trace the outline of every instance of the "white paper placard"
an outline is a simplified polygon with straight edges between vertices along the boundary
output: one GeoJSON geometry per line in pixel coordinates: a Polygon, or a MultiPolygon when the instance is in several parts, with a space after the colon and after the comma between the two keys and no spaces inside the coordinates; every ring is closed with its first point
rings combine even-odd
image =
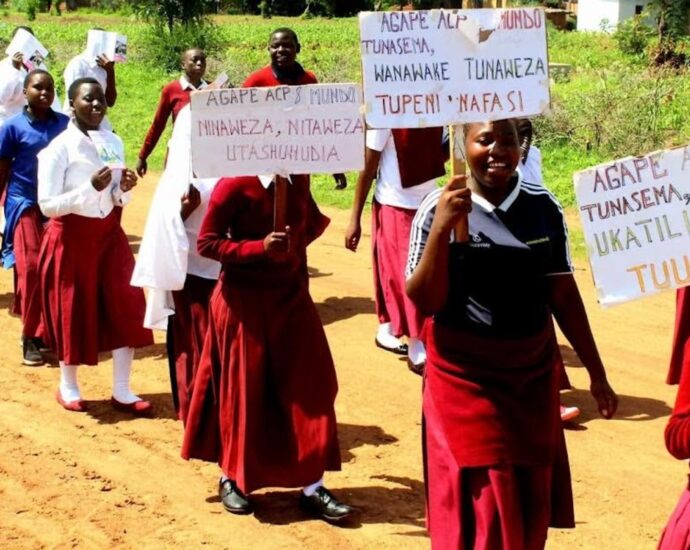
{"type": "Polygon", "coordinates": [[[435,126],[537,115],[548,110],[550,103],[545,12],[540,6],[509,9],[439,10],[391,12],[361,12],[359,18],[362,65],[367,125],[377,128],[407,128],[435,126]]]}
{"type": "Polygon", "coordinates": [[[364,165],[364,124],[360,113],[361,93],[359,85],[351,83],[257,88],[231,88],[193,92],[191,98],[192,126],[192,161],[194,174],[200,178],[246,175],[335,173],[362,169],[364,165]]]}
{"type": "Polygon", "coordinates": [[[123,169],[126,167],[125,162],[124,145],[121,139],[113,132],[102,130],[96,131],[89,131],[88,134],[91,140],[94,144],[103,163],[112,169],[123,169]]]}
{"type": "Polygon", "coordinates": [[[4,52],[11,57],[17,53],[21,53],[23,57],[23,63],[29,71],[43,66],[45,58],[48,56],[48,51],[34,35],[23,29],[19,29],[4,52]]]}
{"type": "Polygon", "coordinates": [[[94,58],[104,54],[109,60],[116,62],[126,62],[127,58],[127,37],[114,32],[108,32],[96,30],[88,30],[86,52],[94,58]]]}
{"type": "Polygon", "coordinates": [[[631,157],[604,164],[574,174],[575,191],[599,302],[606,307],[666,290],[690,285],[690,146],[656,152],[642,157],[631,157]]]}

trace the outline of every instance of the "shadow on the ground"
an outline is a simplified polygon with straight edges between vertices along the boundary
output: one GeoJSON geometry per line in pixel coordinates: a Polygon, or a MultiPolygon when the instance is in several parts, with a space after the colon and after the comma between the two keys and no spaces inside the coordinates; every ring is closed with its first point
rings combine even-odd
{"type": "MultiPolygon", "coordinates": [[[[348,487],[335,490],[334,494],[341,500],[356,508],[357,513],[353,519],[341,527],[358,528],[364,524],[387,524],[411,526],[419,530],[400,533],[413,536],[425,536],[424,485],[422,481],[405,477],[382,475],[372,476],[372,482],[381,481],[385,483],[359,487],[348,487]]],[[[259,522],[275,525],[283,525],[312,520],[314,519],[298,507],[299,491],[268,491],[250,497],[255,507],[254,515],[259,522]]]]}
{"type": "Polygon", "coordinates": [[[341,451],[341,459],[343,463],[347,463],[353,460],[355,457],[352,450],[362,446],[369,445],[377,447],[383,445],[388,445],[399,441],[396,437],[386,433],[381,427],[373,425],[368,426],[348,424],[338,424],[338,435],[341,451]]]}
{"type": "MultiPolygon", "coordinates": [[[[99,400],[87,400],[87,404],[88,408],[86,414],[97,420],[98,424],[115,424],[141,418],[128,413],[118,411],[113,408],[110,399],[101,399],[99,400]]],[[[168,391],[167,393],[144,394],[138,394],[143,399],[149,401],[153,404],[153,411],[150,416],[143,418],[144,420],[167,419],[177,419],[177,415],[174,409],[171,396],[168,391]]]]}
{"type": "MultiPolygon", "coordinates": [[[[618,394],[619,402],[618,409],[614,419],[629,421],[646,421],[669,416],[672,410],[670,406],[663,401],[653,398],[618,394]]],[[[568,406],[578,406],[582,413],[570,424],[581,425],[595,419],[604,419],[599,414],[596,403],[587,389],[573,389],[561,393],[561,402],[568,406]]]]}
{"type": "Polygon", "coordinates": [[[374,302],[371,298],[365,297],[360,297],[346,296],[344,297],[329,297],[324,301],[316,304],[323,325],[327,325],[335,322],[353,317],[360,314],[373,314],[375,311],[374,302]]]}

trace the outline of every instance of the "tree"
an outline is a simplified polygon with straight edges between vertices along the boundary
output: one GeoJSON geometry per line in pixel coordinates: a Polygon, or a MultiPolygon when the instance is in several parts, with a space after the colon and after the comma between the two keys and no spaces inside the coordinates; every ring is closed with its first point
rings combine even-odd
{"type": "Polygon", "coordinates": [[[136,14],[147,20],[160,22],[164,21],[170,33],[174,33],[174,28],[177,23],[185,25],[192,23],[201,24],[204,20],[207,2],[204,0],[164,0],[160,1],[146,0],[135,0],[131,3],[136,14]]]}

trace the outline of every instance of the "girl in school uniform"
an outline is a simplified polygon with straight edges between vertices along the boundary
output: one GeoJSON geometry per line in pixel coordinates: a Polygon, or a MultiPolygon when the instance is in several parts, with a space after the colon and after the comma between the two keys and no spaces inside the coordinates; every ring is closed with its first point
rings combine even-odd
{"type": "Polygon", "coordinates": [[[134,348],[152,345],[152,332],[143,327],[145,304],[143,291],[129,285],[134,265],[134,258],[113,207],[126,205],[138,178],[130,169],[113,170],[105,165],[87,132],[99,129],[107,109],[104,91],[94,78],[75,79],[68,92],[73,118],[65,131],[59,135],[39,154],[38,191],[39,208],[49,220],[39,255],[39,272],[45,330],[48,342],[60,360],[60,382],[56,399],[66,410],[82,412],[86,407],[77,384],[77,371],[80,364],[97,365],[99,352],[112,351],[113,361],[112,405],[117,409],[139,415],[149,413],[152,405],[131,392],[129,385],[134,348]]]}
{"type": "Polygon", "coordinates": [[[353,512],[323,486],[324,471],[341,469],[334,404],[337,391],[336,375],[325,333],[309,292],[306,274],[306,247],[324,231],[329,221],[314,207],[307,176],[292,175],[287,186],[287,226],[279,232],[273,229],[275,184],[272,177],[221,178],[214,190],[197,240],[200,254],[223,263],[220,280],[211,297],[208,331],[195,381],[182,449],[183,458],[197,458],[218,463],[224,474],[219,481],[219,495],[225,510],[242,515],[251,512],[250,492],[266,487],[303,487],[298,503],[309,513],[333,523],[345,520],[353,512]]]}
{"type": "Polygon", "coordinates": [[[206,69],[206,55],[201,49],[193,48],[183,52],[181,59],[181,67],[184,73],[180,78],[168,84],[163,88],[157,109],[138,156],[136,171],[141,178],[146,174],[148,169],[147,160],[155,148],[166,126],[168,119],[172,118],[173,126],[179,113],[190,101],[190,96],[192,91],[205,89],[209,84],[203,79],[206,69]]]}
{"type": "MultiPolygon", "coordinates": [[[[684,363],[680,375],[680,383],[674,408],[665,431],[665,440],[668,451],[676,458],[680,460],[690,459],[690,368],[684,363]]],[[[670,517],[661,537],[658,547],[659,550],[685,550],[690,547],[690,483],[684,489],[674,511],[670,517]]]]}
{"type": "Polygon", "coordinates": [[[211,294],[219,277],[220,265],[218,261],[200,256],[197,250],[197,240],[201,224],[217,179],[198,179],[192,177],[191,158],[191,108],[187,106],[180,111],[168,145],[169,159],[152,200],[132,279],[132,285],[147,288],[147,311],[144,323],[147,328],[167,330],[169,362],[173,400],[179,419],[186,421],[194,381],[208,325],[208,310],[211,294]]]}
{"type": "Polygon", "coordinates": [[[42,340],[40,293],[38,289],[38,258],[44,221],[37,203],[37,189],[38,153],[66,128],[69,119],[64,114],[54,112],[51,106],[54,99],[54,81],[49,73],[40,68],[28,73],[23,86],[27,104],[23,111],[12,117],[0,127],[0,195],[7,182],[7,193],[4,209],[7,219],[0,253],[3,265],[7,269],[14,268],[15,285],[14,312],[22,316],[23,365],[40,366],[44,361],[40,350],[44,345],[42,340]]]}
{"type": "Polygon", "coordinates": [[[461,177],[455,178],[445,187],[431,193],[420,206],[411,231],[407,291],[413,301],[429,315],[424,331],[427,358],[423,398],[425,469],[427,489],[427,522],[433,549],[539,549],[545,546],[548,526],[574,527],[568,460],[559,413],[558,349],[552,322],[552,314],[589,372],[592,392],[602,416],[610,419],[617,409],[617,397],[609,385],[572,272],[567,245],[567,234],[559,204],[547,189],[524,182],[515,171],[521,155],[515,120],[466,125],[465,148],[470,172],[466,188],[461,188],[461,177]],[[453,227],[465,216],[469,221],[468,243],[454,242],[453,227]]]}

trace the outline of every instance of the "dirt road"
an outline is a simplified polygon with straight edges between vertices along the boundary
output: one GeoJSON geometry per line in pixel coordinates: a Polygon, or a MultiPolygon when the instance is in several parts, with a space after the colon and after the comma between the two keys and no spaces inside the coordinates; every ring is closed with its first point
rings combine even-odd
{"type": "MultiPolygon", "coordinates": [[[[224,512],[216,497],[217,467],[179,459],[181,425],[174,419],[161,334],[155,346],[137,352],[133,388],[155,403],[158,414],[155,419],[132,419],[113,411],[109,405],[111,366],[109,358],[96,368],[81,370],[80,377],[84,397],[91,401],[89,414],[67,413],[55,403],[58,369],[21,367],[20,322],[7,314],[12,288],[11,272],[0,272],[0,366],[0,539],[3,548],[190,548],[204,546],[214,548],[429,548],[424,528],[423,489],[420,444],[420,379],[408,372],[404,362],[372,345],[376,323],[372,298],[368,234],[364,236],[360,252],[354,255],[341,245],[348,213],[326,209],[333,221],[327,233],[310,250],[311,289],[325,325],[338,370],[340,389],[337,405],[344,471],[327,476],[327,484],[363,511],[361,525],[343,530],[304,518],[296,506],[296,491],[263,491],[255,496],[256,515],[238,518],[224,512]]],[[[599,419],[587,390],[587,377],[567,346],[563,347],[575,390],[563,395],[564,402],[582,407],[583,415],[567,434],[576,501],[577,529],[550,532],[548,548],[625,549],[652,548],[686,481],[687,465],[670,458],[663,445],[663,431],[675,393],[664,381],[672,332],[673,296],[669,294],[605,311],[595,304],[589,271],[581,264],[577,275],[612,384],[622,399],[616,420],[599,419]]],[[[125,210],[124,225],[136,251],[155,181],[150,176],[137,188],[134,202],[125,210]]]]}

